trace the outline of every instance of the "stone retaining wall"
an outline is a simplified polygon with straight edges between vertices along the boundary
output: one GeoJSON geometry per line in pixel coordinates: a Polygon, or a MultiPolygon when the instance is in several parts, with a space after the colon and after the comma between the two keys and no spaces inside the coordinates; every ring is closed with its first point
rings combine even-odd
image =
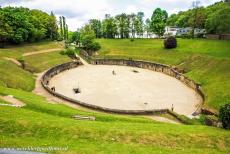
{"type": "MultiPolygon", "coordinates": [[[[82,65],[82,63],[78,61],[79,62],[70,62],[59,65],[52,68],[45,73],[42,77],[41,83],[46,90],[55,96],[59,97],[66,100],[89,108],[98,110],[112,113],[129,114],[141,114],[139,115],[160,114],[167,113],[170,111],[167,109],[144,110],[124,110],[112,109],[98,106],[84,102],[79,101],[65,96],[56,92],[51,90],[49,86],[49,80],[54,76],[66,70],[67,70],[78,67],[78,66],[82,65]]],[[[165,74],[176,78],[185,84],[189,87],[195,90],[203,99],[204,100],[205,98],[200,86],[193,81],[182,74],[179,73],[175,70],[169,66],[162,64],[148,62],[142,61],[127,60],[117,59],[92,59],[88,57],[87,57],[90,63],[96,65],[117,65],[128,66],[137,67],[154,71],[161,72],[165,74]]]]}

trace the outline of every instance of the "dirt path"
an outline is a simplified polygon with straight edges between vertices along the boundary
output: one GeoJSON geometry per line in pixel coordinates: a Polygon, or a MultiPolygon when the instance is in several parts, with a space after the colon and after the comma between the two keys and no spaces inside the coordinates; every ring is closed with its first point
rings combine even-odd
{"type": "Polygon", "coordinates": [[[0,98],[7,102],[8,102],[17,107],[21,107],[26,106],[24,105],[26,104],[21,101],[15,98],[11,95],[7,95],[9,96],[0,96],[0,98]]]}
{"type": "Polygon", "coordinates": [[[8,60],[12,62],[21,67],[22,66],[20,62],[17,60],[13,58],[5,57],[2,59],[8,60]]]}
{"type": "Polygon", "coordinates": [[[164,117],[158,116],[145,116],[156,121],[168,123],[177,124],[182,124],[178,122],[164,117]]]}
{"type": "Polygon", "coordinates": [[[38,54],[51,52],[64,50],[62,49],[64,48],[55,48],[53,49],[49,49],[37,51],[34,52],[24,53],[23,56],[28,56],[38,54]]]}
{"type": "Polygon", "coordinates": [[[78,109],[89,111],[89,109],[88,109],[76,104],[73,104],[73,103],[59,98],[54,96],[44,89],[42,85],[41,84],[41,79],[42,75],[47,71],[44,71],[44,72],[36,74],[35,75],[37,76],[35,85],[35,89],[33,90],[33,94],[34,93],[41,96],[45,97],[48,102],[52,104],[64,104],[73,108],[78,109]]]}
{"type": "Polygon", "coordinates": [[[89,63],[82,58],[77,54],[75,54],[77,58],[78,56],[80,60],[83,64],[84,65],[89,66],[87,65],[91,65],[89,63]]]}

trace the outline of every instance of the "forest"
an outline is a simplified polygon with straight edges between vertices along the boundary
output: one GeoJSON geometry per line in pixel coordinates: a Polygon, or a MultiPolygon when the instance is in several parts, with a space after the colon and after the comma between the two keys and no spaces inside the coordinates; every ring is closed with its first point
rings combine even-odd
{"type": "Polygon", "coordinates": [[[58,28],[57,21],[55,16],[51,11],[50,15],[42,11],[38,10],[31,10],[27,8],[21,7],[6,7],[4,8],[0,8],[0,46],[2,47],[6,44],[18,44],[26,42],[33,42],[42,40],[47,39],[56,40],[58,37],[58,28]]]}

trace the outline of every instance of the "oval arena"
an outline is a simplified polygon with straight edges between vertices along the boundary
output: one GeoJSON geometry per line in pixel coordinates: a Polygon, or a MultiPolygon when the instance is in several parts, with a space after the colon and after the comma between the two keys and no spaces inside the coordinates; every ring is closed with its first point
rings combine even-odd
{"type": "Polygon", "coordinates": [[[149,66],[144,64],[138,65],[138,63],[130,63],[130,61],[122,61],[124,62],[116,61],[115,63],[110,61],[99,61],[90,62],[95,65],[82,65],[77,62],[71,62],[54,67],[45,73],[42,81],[43,85],[47,90],[55,95],[84,106],[106,111],[106,110],[121,113],[125,112],[126,113],[132,112],[133,113],[140,111],[145,111],[171,109],[173,108],[175,112],[186,115],[190,115],[195,112],[199,104],[203,102],[202,94],[198,85],[191,80],[167,66],[160,64],[155,64],[149,63],[156,67],[152,71],[152,66],[150,65],[150,69],[144,69],[143,66],[149,66]],[[127,66],[120,66],[125,65],[127,66]]]}

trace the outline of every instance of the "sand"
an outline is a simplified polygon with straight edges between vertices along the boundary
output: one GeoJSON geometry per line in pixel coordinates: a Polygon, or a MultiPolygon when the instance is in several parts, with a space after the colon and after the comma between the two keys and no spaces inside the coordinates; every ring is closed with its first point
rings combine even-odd
{"type": "Polygon", "coordinates": [[[123,66],[95,65],[84,65],[78,67],[74,69],[69,70],[59,74],[52,78],[50,82],[50,87],[55,86],[56,92],[62,94],[66,96],[89,104],[93,104],[99,106],[113,109],[134,110],[143,110],[160,109],[171,108],[172,104],[174,105],[174,111],[180,114],[190,115],[197,109],[197,105],[203,102],[201,98],[195,91],[188,87],[178,80],[174,78],[161,73],[145,69],[123,66]],[[73,88],[77,88],[80,87],[81,93],[77,94],[74,93],[73,88]],[[112,73],[113,69],[116,75],[112,73]],[[134,70],[139,71],[134,73],[134,70]]]}

